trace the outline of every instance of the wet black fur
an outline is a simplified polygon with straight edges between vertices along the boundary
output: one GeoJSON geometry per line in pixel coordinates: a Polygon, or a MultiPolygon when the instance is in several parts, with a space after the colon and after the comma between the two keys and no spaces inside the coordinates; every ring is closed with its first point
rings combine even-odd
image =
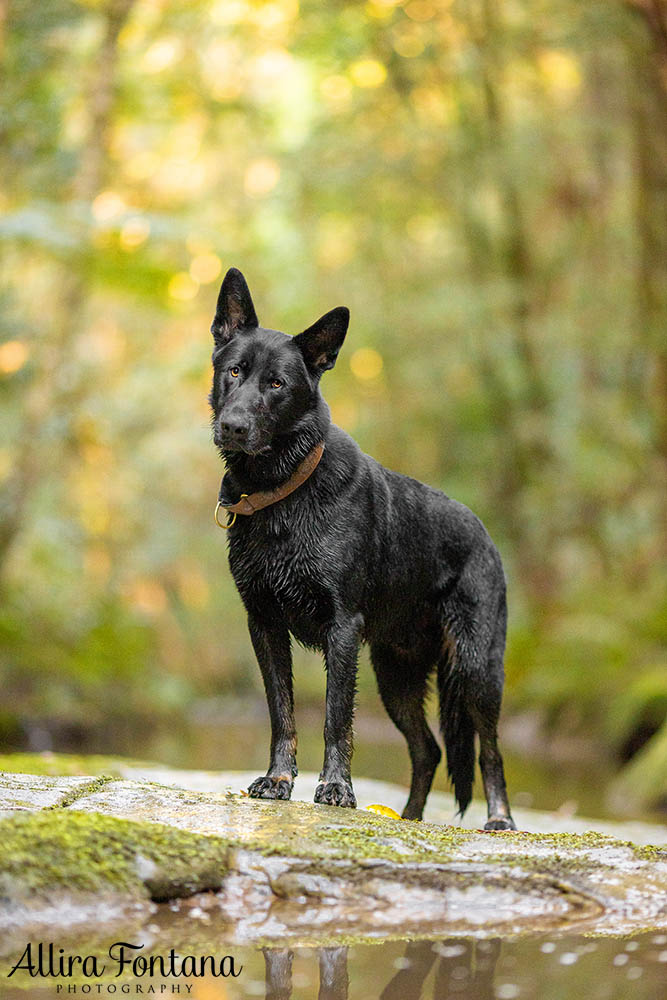
{"type": "Polygon", "coordinates": [[[413,772],[410,794],[403,816],[420,819],[441,752],[424,718],[423,704],[429,676],[436,672],[448,768],[461,814],[470,803],[474,776],[475,732],[479,736],[481,766],[491,829],[512,828],[496,731],[501,702],[506,621],[505,581],[499,555],[480,520],[461,504],[422,483],[384,468],[361,450],[350,436],[333,424],[318,384],[322,373],[333,366],[348,329],[349,312],[340,306],[297,337],[260,327],[246,282],[240,272],[231,268],[223,282],[213,323],[213,437],[228,467],[219,492],[224,504],[285,482],[318,441],[325,441],[324,456],[312,476],[293,494],[251,516],[239,515],[228,533],[230,568],[247,611],[251,638],[263,676],[271,720],[271,754],[268,772],[250,785],[250,795],[263,798],[289,798],[297,771],[290,638],[324,653],[327,672],[324,764],[314,800],[348,807],[356,804],[351,782],[352,726],[359,644],[367,642],[384,706],[408,743],[413,772]]]}

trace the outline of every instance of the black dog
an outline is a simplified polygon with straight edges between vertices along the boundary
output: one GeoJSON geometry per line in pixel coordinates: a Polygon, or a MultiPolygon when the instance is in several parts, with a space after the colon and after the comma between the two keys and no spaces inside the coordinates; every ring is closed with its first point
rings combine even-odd
{"type": "Polygon", "coordinates": [[[363,453],[345,432],[333,424],[318,384],[323,371],[333,367],[347,331],[350,311],[339,306],[296,337],[260,327],[245,279],[238,270],[230,268],[222,284],[213,325],[213,437],[227,465],[218,505],[231,513],[229,558],[232,573],[248,614],[249,631],[263,677],[272,724],[269,772],[252,783],[248,793],[255,798],[288,799],[297,773],[290,634],[303,645],[324,651],[327,673],[324,763],[314,801],[353,808],[356,804],[351,782],[352,727],[358,654],[361,643],[368,642],[383,704],[408,743],[412,766],[411,792],[402,816],[420,819],[441,753],[425,719],[423,706],[429,675],[436,671],[448,768],[461,814],[471,801],[474,772],[475,732],[479,735],[481,768],[488,807],[487,829],[513,829],[496,731],[502,695],[506,615],[505,583],[500,557],[481,522],[465,507],[435,489],[388,470],[363,453]]]}

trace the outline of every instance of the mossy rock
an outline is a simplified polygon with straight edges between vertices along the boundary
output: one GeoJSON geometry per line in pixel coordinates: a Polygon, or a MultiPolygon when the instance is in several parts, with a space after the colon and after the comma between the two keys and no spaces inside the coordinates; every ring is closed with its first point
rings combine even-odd
{"type": "Polygon", "coordinates": [[[161,821],[175,828],[221,837],[231,846],[241,847],[269,856],[360,861],[366,859],[383,860],[399,864],[407,862],[446,862],[452,858],[452,851],[473,836],[472,832],[458,828],[394,820],[361,810],[352,810],[301,802],[262,801],[231,793],[206,793],[136,780],[116,780],[79,795],[71,806],[76,810],[121,817],[139,822],[161,821]]]}
{"type": "Polygon", "coordinates": [[[505,831],[490,833],[384,817],[375,813],[295,802],[264,802],[230,791],[205,792],[110,774],[55,776],[16,774],[3,774],[5,805],[16,811],[0,822],[0,924],[22,937],[55,926],[68,927],[77,906],[79,922],[101,923],[99,910],[110,900],[154,911],[154,902],[182,899],[210,889],[218,893],[207,914],[221,939],[251,941],[311,940],[480,933],[520,934],[585,925],[588,932],[623,933],[663,925],[667,904],[667,853],[661,848],[640,847],[603,834],[535,834],[505,831]],[[49,793],[30,813],[20,802],[32,788],[49,793]]]}
{"type": "Polygon", "coordinates": [[[0,823],[0,894],[6,902],[23,901],[35,896],[45,897],[61,889],[76,893],[110,893],[162,900],[191,895],[197,891],[220,889],[226,870],[227,842],[217,838],[190,833],[160,824],[144,824],[118,818],[59,809],[33,813],[20,813],[0,823]]]}

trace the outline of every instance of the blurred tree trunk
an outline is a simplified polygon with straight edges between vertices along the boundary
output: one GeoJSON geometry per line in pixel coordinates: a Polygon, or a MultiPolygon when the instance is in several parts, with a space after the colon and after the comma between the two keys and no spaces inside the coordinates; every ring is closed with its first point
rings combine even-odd
{"type": "Polygon", "coordinates": [[[97,194],[107,179],[111,130],[116,89],[118,54],[118,39],[121,31],[128,19],[136,0],[109,0],[102,12],[104,19],[104,32],[94,71],[90,81],[87,98],[88,122],[88,134],[82,150],[79,171],[74,183],[74,195],[88,201],[97,194]]]}
{"type": "Polygon", "coordinates": [[[639,242],[637,289],[639,340],[643,345],[651,369],[647,373],[645,389],[653,412],[655,453],[658,461],[658,487],[662,486],[663,514],[660,529],[660,556],[667,557],[667,505],[663,502],[667,493],[667,3],[663,0],[631,0],[630,5],[643,21],[646,29],[644,38],[632,47],[636,181],[636,219],[639,242]]]}
{"type": "Polygon", "coordinates": [[[531,333],[531,301],[535,293],[535,264],[532,256],[527,228],[524,221],[522,203],[516,171],[506,152],[509,146],[502,90],[504,28],[498,13],[498,0],[482,0],[481,35],[480,44],[482,59],[482,83],[487,121],[489,150],[497,166],[497,182],[504,215],[504,232],[501,263],[512,285],[512,300],[510,312],[517,349],[523,363],[527,404],[540,411],[546,403],[547,395],[531,333]]]}
{"type": "MultiPolygon", "coordinates": [[[[68,416],[65,409],[72,400],[72,387],[59,377],[68,354],[79,332],[86,298],[86,281],[76,269],[69,267],[60,275],[57,299],[53,300],[58,314],[53,327],[53,336],[44,339],[34,380],[26,395],[20,452],[10,480],[5,485],[8,498],[0,531],[0,579],[4,571],[9,551],[21,528],[29,498],[41,478],[62,456],[61,451],[53,448],[53,443],[44,440],[43,430],[48,420],[58,413],[68,416]]],[[[99,13],[103,20],[102,40],[91,74],[86,96],[87,128],[81,149],[79,167],[73,181],[72,190],[76,199],[91,202],[107,180],[110,136],[116,87],[119,35],[136,0],[109,0],[99,13]]],[[[0,0],[0,29],[9,8],[7,0],[0,0]]]]}
{"type": "MultiPolygon", "coordinates": [[[[532,252],[523,207],[520,186],[509,151],[511,147],[502,92],[504,64],[505,31],[499,11],[499,0],[483,0],[470,16],[469,23],[480,57],[483,108],[479,131],[482,152],[491,167],[502,211],[500,237],[496,240],[489,234],[480,240],[479,226],[469,205],[463,211],[463,225],[468,237],[472,271],[483,288],[500,275],[506,279],[511,300],[503,312],[510,330],[516,357],[522,372],[520,394],[511,389],[496,368],[497,362],[492,353],[486,352],[480,363],[501,444],[501,455],[497,467],[497,500],[503,510],[508,533],[516,554],[518,569],[527,588],[547,599],[557,585],[554,569],[548,562],[549,545],[530,536],[523,512],[522,500],[525,488],[540,476],[540,471],[550,459],[546,422],[548,418],[549,397],[534,339],[533,320],[537,265],[532,252]]],[[[498,314],[489,317],[489,327],[500,325],[498,314]]]]}

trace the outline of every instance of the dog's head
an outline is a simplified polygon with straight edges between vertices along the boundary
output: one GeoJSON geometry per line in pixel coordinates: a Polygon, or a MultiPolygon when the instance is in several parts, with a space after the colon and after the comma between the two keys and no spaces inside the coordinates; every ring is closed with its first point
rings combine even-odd
{"type": "Polygon", "coordinates": [[[269,452],[276,437],[298,430],[299,423],[317,406],[319,378],[324,371],[333,367],[346,334],[349,320],[349,310],[341,306],[322,316],[315,324],[296,336],[260,327],[247,283],[239,270],[232,268],[227,272],[221,287],[211,331],[214,339],[213,368],[213,385],[209,399],[213,412],[213,434],[216,445],[226,452],[245,452],[251,455],[269,452]]]}

